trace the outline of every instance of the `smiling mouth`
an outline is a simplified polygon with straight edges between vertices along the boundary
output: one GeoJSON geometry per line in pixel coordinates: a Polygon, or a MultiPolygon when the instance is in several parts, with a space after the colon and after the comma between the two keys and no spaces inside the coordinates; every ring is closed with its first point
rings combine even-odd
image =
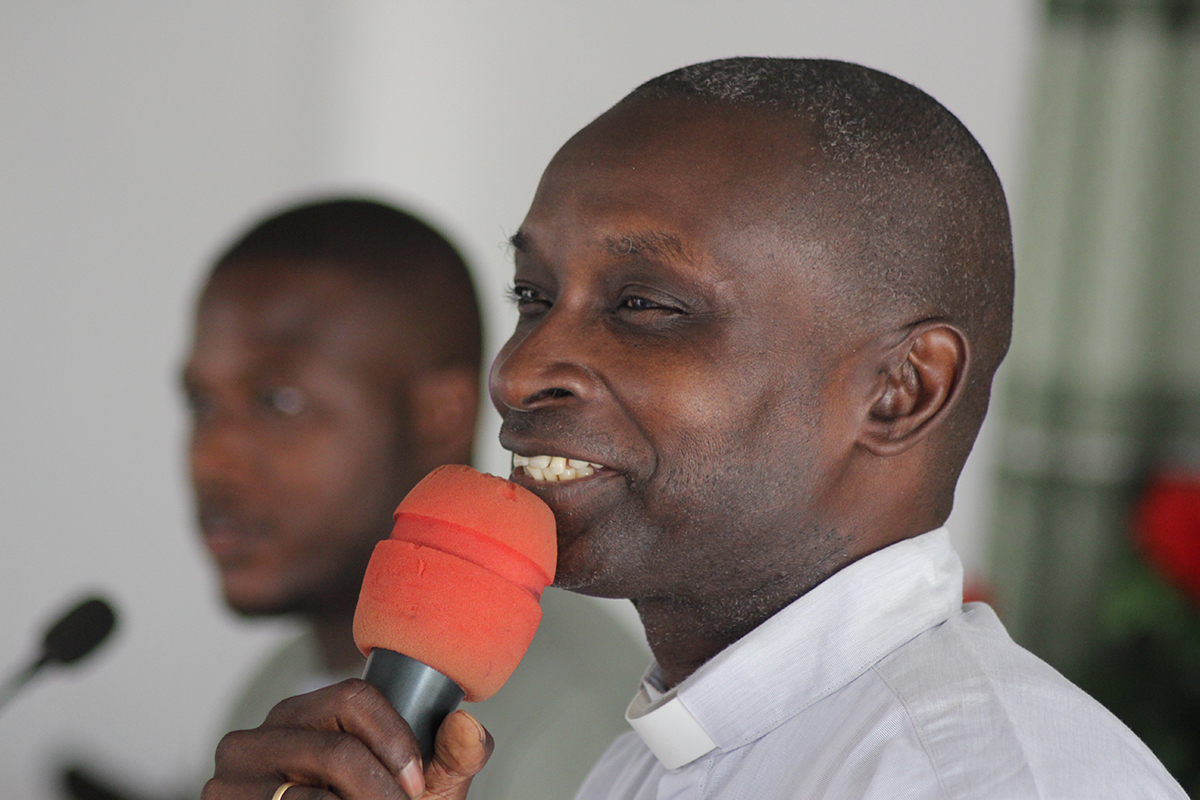
{"type": "Polygon", "coordinates": [[[221,563],[243,558],[263,541],[266,533],[262,523],[255,523],[235,515],[216,510],[201,508],[198,520],[202,540],[214,558],[221,563]]]}
{"type": "Polygon", "coordinates": [[[249,546],[249,539],[239,527],[225,520],[214,520],[202,526],[202,537],[205,544],[214,558],[219,562],[224,562],[241,556],[249,546]]]}
{"type": "Polygon", "coordinates": [[[513,470],[520,468],[536,482],[567,482],[593,476],[597,471],[605,469],[602,464],[557,456],[542,455],[527,457],[513,454],[513,470]]]}

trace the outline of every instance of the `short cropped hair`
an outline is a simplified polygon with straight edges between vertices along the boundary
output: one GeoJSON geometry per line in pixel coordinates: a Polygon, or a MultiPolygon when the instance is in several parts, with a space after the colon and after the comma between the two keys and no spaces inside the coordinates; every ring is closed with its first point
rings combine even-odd
{"type": "Polygon", "coordinates": [[[662,98],[751,108],[798,119],[797,135],[820,149],[823,177],[814,191],[824,206],[820,218],[804,220],[834,251],[854,299],[853,313],[887,321],[914,322],[938,316],[962,327],[972,347],[973,365],[964,396],[968,421],[967,449],[986,411],[992,375],[1007,351],[1011,334],[1013,291],[1013,254],[1009,214],[1000,181],[979,143],[953,114],[923,91],[888,74],[858,65],[832,60],[738,57],[688,66],[650,80],[632,92],[618,105],[662,98]]]}
{"type": "Polygon", "coordinates": [[[228,246],[215,262],[213,277],[230,270],[251,268],[268,262],[313,265],[347,272],[392,288],[420,324],[414,327],[427,332],[431,366],[470,366],[478,370],[481,360],[481,322],[476,295],[465,260],[445,235],[411,214],[373,199],[342,198],[316,201],[289,208],[258,223],[228,246]]]}

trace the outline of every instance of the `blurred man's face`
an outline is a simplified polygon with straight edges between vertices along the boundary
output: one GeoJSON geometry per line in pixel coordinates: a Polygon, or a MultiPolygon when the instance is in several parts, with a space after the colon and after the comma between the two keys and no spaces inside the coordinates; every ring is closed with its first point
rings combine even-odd
{"type": "Polygon", "coordinates": [[[317,266],[265,264],[223,272],[206,288],[198,312],[193,346],[183,376],[192,416],[190,463],[199,524],[205,543],[219,569],[225,600],[243,614],[324,613],[352,610],[373,545],[390,532],[392,510],[419,476],[406,458],[411,438],[406,414],[404,327],[398,307],[350,276],[317,266]]]}

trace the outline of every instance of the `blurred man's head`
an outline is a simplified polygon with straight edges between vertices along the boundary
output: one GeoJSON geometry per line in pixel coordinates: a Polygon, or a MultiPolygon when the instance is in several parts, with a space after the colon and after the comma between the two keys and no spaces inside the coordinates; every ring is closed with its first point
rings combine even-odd
{"type": "Polygon", "coordinates": [[[560,523],[559,582],[596,593],[634,598],[642,611],[659,602],[692,608],[716,640],[736,636],[849,561],[896,540],[938,526],[949,514],[954,485],[987,407],[991,378],[1008,345],[1013,271],[1008,217],[1002,190],[987,157],[961,123],[928,95],[888,75],[841,62],[734,58],[689,67],[649,81],[570,140],[551,161],[514,243],[519,321],[492,370],[491,397],[504,418],[502,442],[523,457],[558,456],[596,463],[566,482],[519,467],[513,476],[549,501],[560,523]]]}
{"type": "Polygon", "coordinates": [[[198,302],[193,346],[183,374],[192,417],[190,463],[200,528],[220,572],[225,600],[236,611],[250,615],[298,612],[311,618],[352,615],[362,577],[374,544],[390,532],[392,510],[412,485],[437,464],[469,462],[476,414],[481,343],[479,316],[471,281],[461,256],[436,230],[410,215],[373,201],[335,200],[291,208],[256,225],[219,257],[198,302]]]}

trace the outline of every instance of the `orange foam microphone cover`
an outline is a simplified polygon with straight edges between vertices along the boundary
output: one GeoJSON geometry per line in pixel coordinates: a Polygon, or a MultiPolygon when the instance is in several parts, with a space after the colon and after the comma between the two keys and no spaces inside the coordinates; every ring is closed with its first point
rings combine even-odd
{"type": "Polygon", "coordinates": [[[377,649],[402,654],[439,672],[460,687],[469,702],[490,697],[510,676],[530,644],[542,615],[539,602],[542,591],[553,580],[557,551],[553,513],[536,495],[517,485],[462,465],[446,465],[435,470],[415,486],[395,511],[392,536],[376,545],[366,573],[354,620],[354,640],[365,656],[377,649]]]}

